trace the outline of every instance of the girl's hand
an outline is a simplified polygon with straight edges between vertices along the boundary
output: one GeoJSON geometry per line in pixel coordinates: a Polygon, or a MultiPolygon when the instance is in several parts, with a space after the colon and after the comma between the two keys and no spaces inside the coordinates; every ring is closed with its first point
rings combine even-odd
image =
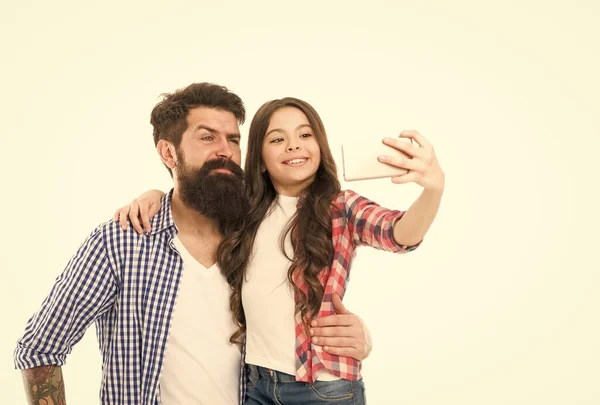
{"type": "Polygon", "coordinates": [[[128,221],[130,220],[135,230],[140,234],[151,231],[150,218],[157,214],[160,208],[160,202],[165,193],[159,190],[149,190],[138,197],[128,204],[121,208],[117,209],[114,215],[114,222],[120,222],[123,230],[128,230],[128,221]]]}
{"type": "Polygon", "coordinates": [[[403,184],[411,182],[415,182],[425,189],[430,190],[442,191],[444,187],[445,176],[438,161],[432,145],[419,133],[413,130],[407,130],[400,133],[399,138],[405,138],[410,139],[412,143],[404,142],[398,139],[384,138],[383,143],[399,150],[409,156],[408,158],[385,156],[379,156],[378,160],[383,163],[393,166],[410,170],[406,174],[392,178],[392,182],[396,184],[403,184]]]}

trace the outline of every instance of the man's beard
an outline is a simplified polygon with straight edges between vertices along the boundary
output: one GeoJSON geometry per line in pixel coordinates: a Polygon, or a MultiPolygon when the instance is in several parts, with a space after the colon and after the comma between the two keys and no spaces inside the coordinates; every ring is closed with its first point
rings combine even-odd
{"type": "Polygon", "coordinates": [[[240,166],[228,159],[216,159],[207,161],[200,169],[192,169],[187,166],[182,154],[178,154],[178,183],[182,202],[188,207],[197,211],[206,217],[217,221],[220,230],[223,236],[239,229],[248,211],[248,200],[245,195],[243,182],[244,174],[240,166]],[[232,174],[210,172],[216,169],[228,169],[232,174]]]}

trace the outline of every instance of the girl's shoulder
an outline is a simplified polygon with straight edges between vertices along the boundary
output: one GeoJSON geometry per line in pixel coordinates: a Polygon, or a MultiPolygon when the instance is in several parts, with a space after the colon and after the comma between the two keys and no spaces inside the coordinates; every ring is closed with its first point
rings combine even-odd
{"type": "Polygon", "coordinates": [[[343,210],[349,215],[368,208],[373,208],[380,207],[380,205],[374,201],[352,190],[346,189],[348,190],[342,190],[334,200],[332,205],[339,210],[343,210]]]}
{"type": "Polygon", "coordinates": [[[346,204],[351,203],[358,199],[363,198],[361,195],[352,190],[348,189],[344,190],[341,190],[340,192],[334,200],[334,204],[346,204]]]}
{"type": "Polygon", "coordinates": [[[346,212],[352,209],[352,207],[362,200],[366,200],[361,195],[352,190],[347,189],[341,191],[336,197],[332,203],[333,206],[338,209],[346,212]]]}

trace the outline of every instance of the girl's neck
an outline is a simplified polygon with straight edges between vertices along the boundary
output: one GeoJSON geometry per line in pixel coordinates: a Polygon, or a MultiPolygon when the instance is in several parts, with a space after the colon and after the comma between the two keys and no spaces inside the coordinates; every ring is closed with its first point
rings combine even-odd
{"type": "Polygon", "coordinates": [[[273,183],[273,187],[278,195],[290,197],[301,197],[302,193],[315,179],[313,178],[308,179],[304,182],[291,185],[285,185],[277,184],[273,183]]]}

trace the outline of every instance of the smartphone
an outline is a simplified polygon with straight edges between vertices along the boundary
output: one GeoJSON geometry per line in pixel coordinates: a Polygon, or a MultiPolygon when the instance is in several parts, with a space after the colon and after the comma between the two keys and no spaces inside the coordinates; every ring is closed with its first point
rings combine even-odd
{"type": "MultiPolygon", "coordinates": [[[[371,140],[364,142],[355,142],[347,143],[342,145],[343,176],[345,181],[352,181],[383,178],[399,176],[408,173],[408,170],[389,165],[379,162],[377,158],[381,155],[398,156],[409,158],[406,154],[390,146],[383,144],[381,140],[371,140]]],[[[407,142],[411,142],[411,139],[402,138],[398,138],[407,142]]]]}

